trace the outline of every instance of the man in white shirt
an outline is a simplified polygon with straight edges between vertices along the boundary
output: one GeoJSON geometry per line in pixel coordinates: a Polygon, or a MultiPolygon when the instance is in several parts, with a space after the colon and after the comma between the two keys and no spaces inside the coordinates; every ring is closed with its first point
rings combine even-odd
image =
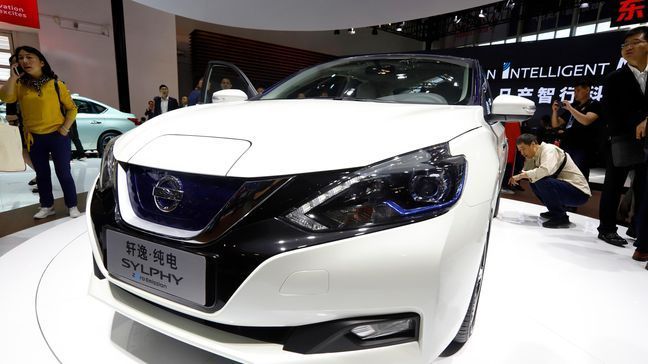
{"type": "Polygon", "coordinates": [[[169,97],[169,88],[163,84],[159,86],[160,96],[154,98],[154,102],[155,104],[154,108],[153,117],[157,116],[163,113],[177,109],[179,107],[177,99],[173,98],[174,97],[169,97]]]}
{"type": "Polygon", "coordinates": [[[512,176],[508,183],[512,185],[518,185],[519,180],[528,179],[534,193],[549,210],[540,214],[542,218],[549,219],[541,224],[547,228],[570,228],[570,222],[566,212],[565,206],[579,206],[587,202],[592,195],[587,181],[570,156],[557,146],[545,143],[538,144],[536,136],[531,134],[521,134],[516,141],[517,148],[525,158],[524,170],[519,174],[512,176]]]}

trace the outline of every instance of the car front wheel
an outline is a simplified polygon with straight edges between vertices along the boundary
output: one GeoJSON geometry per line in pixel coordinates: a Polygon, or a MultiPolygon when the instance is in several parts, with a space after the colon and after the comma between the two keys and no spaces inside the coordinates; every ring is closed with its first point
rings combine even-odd
{"type": "Polygon", "coordinates": [[[108,131],[100,135],[97,142],[97,151],[99,156],[101,157],[106,146],[110,140],[120,135],[120,133],[112,131],[108,131]]]}
{"type": "Polygon", "coordinates": [[[455,354],[458,350],[462,348],[472,334],[476,316],[481,290],[484,274],[490,234],[492,219],[490,220],[488,229],[486,241],[479,268],[477,277],[468,309],[463,321],[458,332],[453,340],[443,352],[440,356],[445,357],[455,354]]]}

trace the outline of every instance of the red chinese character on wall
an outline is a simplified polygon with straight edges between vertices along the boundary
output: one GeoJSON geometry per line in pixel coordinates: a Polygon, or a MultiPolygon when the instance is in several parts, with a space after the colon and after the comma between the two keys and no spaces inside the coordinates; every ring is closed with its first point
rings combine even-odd
{"type": "Polygon", "coordinates": [[[618,16],[615,22],[626,22],[631,21],[635,19],[644,19],[644,11],[645,5],[643,4],[643,0],[621,0],[619,3],[619,9],[618,16]]]}

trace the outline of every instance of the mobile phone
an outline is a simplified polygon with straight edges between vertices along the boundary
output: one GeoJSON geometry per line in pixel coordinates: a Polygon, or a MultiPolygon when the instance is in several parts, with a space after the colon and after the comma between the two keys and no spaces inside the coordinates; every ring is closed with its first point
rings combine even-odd
{"type": "Polygon", "coordinates": [[[14,73],[18,76],[20,76],[23,72],[24,74],[24,71],[22,67],[20,66],[18,66],[14,68],[14,73]]]}

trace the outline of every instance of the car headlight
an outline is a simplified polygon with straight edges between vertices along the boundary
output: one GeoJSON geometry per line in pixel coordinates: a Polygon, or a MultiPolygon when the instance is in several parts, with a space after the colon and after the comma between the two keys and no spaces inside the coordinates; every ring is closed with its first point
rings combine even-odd
{"type": "Polygon", "coordinates": [[[315,231],[352,229],[384,224],[401,223],[437,216],[444,213],[457,202],[462,192],[466,166],[466,159],[462,156],[451,156],[447,143],[419,150],[364,168],[334,182],[316,197],[289,213],[286,218],[293,223],[304,228],[315,231]]]}
{"type": "Polygon", "coordinates": [[[97,186],[97,190],[102,192],[106,190],[114,187],[116,182],[116,177],[117,161],[114,156],[113,151],[114,142],[119,138],[115,137],[110,140],[105,146],[101,163],[99,177],[97,186]]]}

